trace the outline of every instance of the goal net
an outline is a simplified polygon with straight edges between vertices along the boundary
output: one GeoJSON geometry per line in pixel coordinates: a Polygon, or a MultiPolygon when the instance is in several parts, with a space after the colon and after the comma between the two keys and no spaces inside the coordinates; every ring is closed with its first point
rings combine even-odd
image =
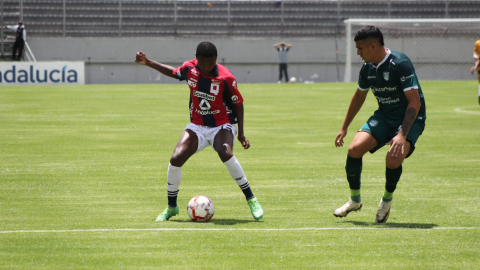
{"type": "Polygon", "coordinates": [[[346,58],[344,82],[356,82],[358,78],[358,73],[363,62],[356,52],[354,37],[357,31],[366,25],[376,25],[384,35],[385,47],[395,51],[403,52],[410,58],[414,65],[419,80],[469,80],[474,79],[469,72],[474,63],[473,56],[473,47],[476,40],[480,39],[480,19],[349,19],[345,21],[346,31],[346,58]]]}

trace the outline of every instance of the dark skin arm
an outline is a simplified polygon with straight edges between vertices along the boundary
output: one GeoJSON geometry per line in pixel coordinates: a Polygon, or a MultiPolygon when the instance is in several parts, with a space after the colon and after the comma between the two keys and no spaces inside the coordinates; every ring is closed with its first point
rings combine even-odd
{"type": "Polygon", "coordinates": [[[388,152],[392,152],[393,156],[397,156],[399,153],[403,154],[406,142],[406,138],[409,131],[416,118],[418,113],[421,106],[420,97],[417,89],[413,89],[405,92],[406,97],[409,103],[407,107],[403,123],[398,133],[391,141],[386,144],[391,146],[388,152]]]}
{"type": "Polygon", "coordinates": [[[173,74],[174,67],[167,65],[148,59],[144,53],[142,52],[137,52],[135,62],[139,63],[140,64],[145,65],[154,69],[158,71],[166,76],[171,77],[176,79],[173,74]]]}
{"type": "Polygon", "coordinates": [[[242,145],[244,149],[246,149],[250,148],[250,144],[248,140],[244,135],[244,107],[242,103],[241,105],[237,106],[235,110],[236,117],[238,122],[238,137],[237,135],[238,140],[242,145]]]}

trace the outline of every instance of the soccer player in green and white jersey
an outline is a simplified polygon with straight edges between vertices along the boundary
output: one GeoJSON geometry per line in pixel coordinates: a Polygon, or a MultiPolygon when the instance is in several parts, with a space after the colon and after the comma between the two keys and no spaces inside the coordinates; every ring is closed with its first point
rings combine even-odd
{"type": "Polygon", "coordinates": [[[354,39],[358,54],[365,62],[360,71],[357,89],[350,103],[343,125],[338,134],[335,141],[336,148],[343,146],[348,127],[362,106],[370,88],[377,99],[379,107],[357,133],[349,147],[346,165],[346,172],[351,192],[350,200],[343,206],[335,210],[333,214],[337,217],[345,217],[349,212],[360,210],[362,206],[360,193],[362,165],[362,156],[369,151],[373,153],[385,145],[390,145],[386,158],[386,181],[384,194],[380,202],[376,217],[376,223],[385,223],[389,216],[394,192],[401,175],[403,161],[412,154],[415,148],[415,143],[424,130],[426,117],[424,97],[412,63],[408,57],[403,53],[392,51],[384,47],[383,34],[376,26],[366,26],[357,32],[354,39]]]}

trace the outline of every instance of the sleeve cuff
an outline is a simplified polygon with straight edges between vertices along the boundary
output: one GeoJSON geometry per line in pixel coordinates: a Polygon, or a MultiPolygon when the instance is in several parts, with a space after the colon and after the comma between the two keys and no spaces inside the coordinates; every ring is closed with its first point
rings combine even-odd
{"type": "Polygon", "coordinates": [[[418,86],[416,85],[414,86],[408,87],[402,90],[404,91],[404,92],[415,89],[418,90],[418,86]]]}
{"type": "Polygon", "coordinates": [[[361,91],[367,91],[371,88],[361,88],[358,84],[357,88],[361,91]]]}

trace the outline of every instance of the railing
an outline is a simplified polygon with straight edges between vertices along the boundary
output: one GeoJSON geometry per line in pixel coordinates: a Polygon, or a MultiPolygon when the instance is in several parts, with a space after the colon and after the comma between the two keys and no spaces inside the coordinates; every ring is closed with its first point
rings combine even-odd
{"type": "Polygon", "coordinates": [[[35,56],[34,55],[27,42],[25,42],[25,55],[27,58],[29,62],[36,62],[35,56]]]}

